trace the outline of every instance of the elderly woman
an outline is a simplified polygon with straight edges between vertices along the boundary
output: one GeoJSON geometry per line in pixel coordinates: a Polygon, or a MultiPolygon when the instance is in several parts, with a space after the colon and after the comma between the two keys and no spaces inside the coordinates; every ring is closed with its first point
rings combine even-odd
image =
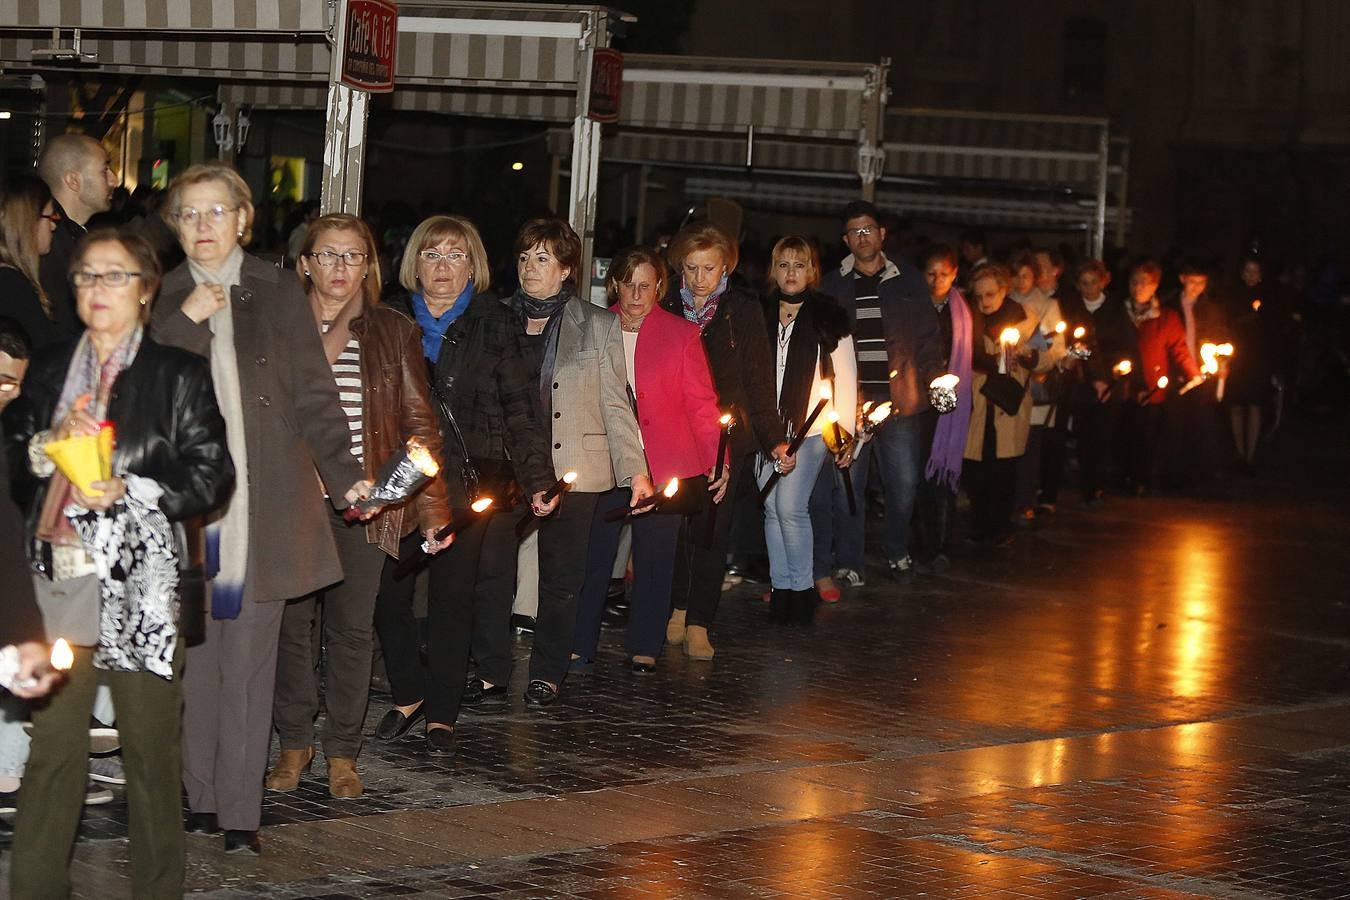
{"type": "Polygon", "coordinates": [[[226,426],[218,409],[208,365],[196,355],[155,343],[146,333],[150,304],[159,286],[160,272],[151,248],[138,238],[109,231],[89,233],[75,249],[70,269],[80,318],[87,329],[76,344],[56,348],[35,360],[13,409],[13,439],[40,481],[29,520],[32,560],[42,594],[60,590],[71,604],[88,599],[90,646],[76,646],[73,667],[48,704],[34,708],[32,749],[21,791],[10,888],[14,897],[69,896],[67,866],[81,816],[90,743],[88,724],[97,685],[108,684],[116,704],[130,805],[132,892],[137,897],[180,897],[183,891],[184,861],[179,775],[184,639],[178,629],[179,524],[216,508],[227,498],[235,476],[225,446],[226,426]],[[104,420],[117,429],[111,478],[80,487],[67,479],[43,450],[57,440],[98,433],[104,420]]]}
{"type": "MultiPolygon", "coordinates": [[[[595,508],[602,494],[618,486],[629,486],[632,507],[653,493],[636,419],[627,397],[627,379],[619,316],[591,304],[575,294],[581,255],[581,240],[565,221],[538,218],[526,223],[515,241],[519,286],[509,303],[526,346],[539,412],[551,426],[550,441],[554,474],[578,473],[571,491],[544,503],[542,494],[532,499],[533,513],[544,518],[539,531],[539,602],[525,700],[533,708],[554,704],[569,667],[577,613],[577,599],[585,579],[588,542],[595,508]]],[[[494,608],[489,630],[496,640],[504,641],[509,633],[509,609],[494,608]]]]}
{"type": "Polygon", "coordinates": [[[210,607],[203,643],[189,650],[184,682],[185,716],[183,772],[190,810],[188,829],[208,835],[223,828],[226,852],[262,853],[258,832],[268,751],[279,638],[286,600],[303,597],[344,579],[330,524],[329,501],[342,508],[368,494],[369,484],[350,448],[350,430],[307,298],[294,276],[244,252],[255,214],[246,182],[232,169],[220,164],[192,165],[171,183],[162,214],[176,230],[187,260],[168,274],[154,312],[152,331],[156,339],[208,357],[239,487],[207,527],[206,570],[210,607]]]}
{"type": "MultiPolygon", "coordinates": [[[[776,394],[784,434],[798,432],[821,397],[829,396],[829,404],[812,425],[796,454],[796,472],[780,480],[765,499],[765,530],[772,585],[770,615],[776,623],[810,624],[817,599],[814,582],[814,545],[809,506],[812,491],[828,453],[822,435],[829,411],[839,411],[841,421],[851,423],[857,407],[857,366],[847,315],[833,299],[817,290],[820,283],[819,255],[813,241],[793,234],[777,241],[771,255],[771,288],[764,297],[764,322],[775,346],[776,394]]],[[[761,489],[782,465],[775,460],[763,459],[755,476],[761,489]]],[[[847,454],[839,462],[846,466],[847,454]]]]}
{"type": "Polygon", "coordinates": [[[30,174],[10,178],[0,190],[0,315],[15,320],[25,332],[31,344],[38,350],[63,341],[66,336],[53,320],[50,302],[43,292],[39,280],[39,261],[50,251],[55,224],[61,217],[55,212],[50,188],[40,179],[30,174]]]}
{"type": "MultiPolygon", "coordinates": [[[[679,478],[680,499],[696,498],[696,510],[712,476],[720,429],[716,394],[697,327],[657,306],[666,288],[664,262],[654,250],[633,247],[614,258],[607,276],[607,292],[621,323],[629,390],[635,402],[641,436],[652,478],[657,487],[679,478]]],[[[683,516],[658,512],[632,519],[633,585],[627,629],[627,649],[633,671],[643,675],[654,672],[669,612],[677,542],[683,516]]],[[[592,522],[588,567],[579,602],[573,654],[588,663],[597,652],[605,596],[620,540],[621,523],[606,521],[606,514],[627,504],[628,492],[617,488],[601,496],[592,522]]],[[[725,473],[715,488],[725,485],[725,473]]]]}
{"type": "MultiPolygon", "coordinates": [[[[340,798],[359,798],[364,788],[355,767],[368,700],[373,636],[373,614],[384,560],[397,559],[403,538],[435,540],[434,533],[450,522],[443,480],[432,480],[412,504],[387,509],[361,527],[330,511],[329,520],[344,574],[342,582],[286,604],[280,638],[274,719],[282,753],[265,783],[270,790],[292,791],[314,758],[314,726],[319,700],[312,636],[319,596],[323,602],[322,623],[326,661],[324,750],[330,795],[340,798]]],[[[364,221],[345,214],[331,214],[312,221],[301,241],[297,265],[349,427],[349,449],[371,479],[414,438],[437,458],[441,456],[441,435],[430,397],[420,331],[410,318],[379,303],[381,288],[374,238],[364,221]]]]}
{"type": "MultiPolygon", "coordinates": [[[[773,359],[758,299],[727,284],[739,260],[738,246],[720,228],[710,223],[699,223],[686,228],[673,239],[668,256],[681,280],[680,289],[665,300],[662,307],[699,327],[721,409],[735,416],[725,495],[735,497],[738,480],[748,471],[749,457],[757,451],[776,461],[783,475],[791,472],[796,460],[786,454],[788,445],[776,410],[773,359]]],[[[685,644],[686,653],[694,659],[712,659],[715,652],[708,635],[719,603],[725,570],[731,516],[725,511],[716,518],[713,540],[708,545],[700,527],[682,530],[674,581],[673,612],[667,626],[667,641],[685,644]]]]}
{"type": "MultiPolygon", "coordinates": [[[[442,434],[442,484],[456,518],[470,518],[449,547],[433,556],[429,566],[426,664],[421,661],[422,637],[413,614],[413,577],[398,578],[391,562],[386,562],[374,615],[395,702],[377,726],[376,737],[387,742],[403,738],[417,721],[425,719],[425,749],[432,754],[453,753],[455,728],[465,696],[471,637],[485,615],[475,607],[482,549],[489,530],[505,524],[510,548],[499,562],[514,569],[515,549],[510,517],[490,515],[510,508],[514,493],[540,499],[553,480],[545,436],[533,406],[538,385],[527,363],[523,338],[509,309],[491,293],[491,271],[478,229],[464,218],[440,215],[424,220],[411,235],[400,270],[400,283],[410,294],[395,305],[407,311],[421,327],[422,358],[431,373],[432,392],[442,434]],[[474,515],[469,505],[481,496],[494,500],[487,515],[474,515]]],[[[488,681],[494,701],[504,696],[511,663],[509,650],[494,658],[478,658],[479,671],[488,681]]],[[[481,703],[486,689],[477,678],[467,685],[471,701],[481,703]]],[[[420,538],[406,537],[400,555],[412,552],[420,538]]]]}
{"type": "MultiPolygon", "coordinates": [[[[1047,293],[1043,286],[1051,277],[1058,278],[1052,266],[1048,272],[1049,252],[1023,251],[1014,255],[1009,268],[1012,274],[1009,297],[1021,306],[1035,328],[1045,336],[1048,344],[1041,356],[1049,361],[1030,378],[1030,392],[1032,397],[1031,424],[1026,450],[1019,464],[1014,501],[1016,522],[1024,524],[1034,520],[1041,485],[1042,447],[1046,439],[1047,428],[1055,427],[1059,411],[1056,404],[1061,389],[1056,366],[1065,356],[1067,350],[1065,334],[1056,331],[1056,326],[1064,318],[1059,302],[1047,293]]],[[[1054,504],[1048,504],[1043,511],[1051,513],[1054,504]]]]}
{"type": "Polygon", "coordinates": [[[1002,545],[1010,542],[1014,492],[1017,484],[1017,465],[1026,448],[1031,425],[1032,398],[1026,387],[1033,372],[1046,371],[1054,362],[1037,322],[1021,305],[1008,299],[1012,274],[1002,265],[985,265],[972,273],[972,293],[984,326],[976,332],[972,356],[972,407],[964,454],[963,481],[970,497],[975,541],[1002,545]],[[1004,342],[1005,332],[1017,340],[1004,342]]]}

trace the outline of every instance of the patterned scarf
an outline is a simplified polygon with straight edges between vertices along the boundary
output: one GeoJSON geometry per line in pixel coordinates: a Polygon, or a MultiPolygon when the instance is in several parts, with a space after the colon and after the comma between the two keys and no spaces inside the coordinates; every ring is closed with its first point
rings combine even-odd
{"type": "Polygon", "coordinates": [[[427,360],[433,364],[437,361],[447,329],[465,312],[474,293],[474,281],[470,279],[451,307],[438,317],[431,313],[421,292],[413,293],[411,300],[411,306],[417,323],[421,329],[424,354],[427,360]]]}
{"type": "MultiPolygon", "coordinates": [[[[207,519],[205,568],[212,617],[219,620],[237,618],[242,608],[248,557],[249,482],[247,444],[235,338],[232,302],[228,298],[226,305],[206,321],[213,334],[210,365],[219,408],[225,421],[227,444],[236,471],[236,488],[227,503],[207,519]]],[[[219,284],[231,300],[231,288],[240,283],[244,252],[236,245],[219,270],[211,270],[189,259],[189,268],[196,284],[219,284]]]]}
{"type": "Polygon", "coordinates": [[[1155,295],[1142,309],[1131,297],[1126,304],[1127,312],[1133,324],[1137,327],[1145,321],[1159,317],[1161,313],[1159,301],[1155,295]]]}
{"type": "MultiPolygon", "coordinates": [[[[68,418],[75,409],[82,408],[96,420],[105,419],[111,390],[117,378],[134,360],[143,338],[143,329],[138,326],[124,339],[103,364],[99,364],[96,352],[88,332],[82,334],[68,368],[66,378],[50,424],[53,429],[68,418]]],[[[37,537],[49,543],[70,546],[80,546],[80,541],[64,511],[73,501],[72,484],[58,469],[51,477],[38,522],[37,537]]]]}
{"type": "Polygon", "coordinates": [[[562,314],[573,295],[570,286],[564,284],[558,293],[549,298],[539,299],[526,294],[522,289],[517,289],[510,302],[511,308],[526,319],[547,319],[543,332],[544,349],[539,378],[541,410],[551,410],[552,396],[551,385],[556,367],[557,346],[562,314]]]}
{"type": "Polygon", "coordinates": [[[722,296],[728,286],[728,276],[724,274],[715,289],[705,302],[701,310],[696,309],[694,296],[689,288],[683,282],[680,291],[682,302],[682,309],[685,319],[697,325],[702,332],[715,317],[722,296]]]}
{"type": "Polygon", "coordinates": [[[952,342],[949,359],[949,371],[958,377],[956,409],[939,417],[930,454],[925,471],[925,478],[955,493],[959,484],[968,429],[972,411],[972,318],[963,296],[957,288],[952,288],[946,301],[951,313],[952,327],[952,342]]]}

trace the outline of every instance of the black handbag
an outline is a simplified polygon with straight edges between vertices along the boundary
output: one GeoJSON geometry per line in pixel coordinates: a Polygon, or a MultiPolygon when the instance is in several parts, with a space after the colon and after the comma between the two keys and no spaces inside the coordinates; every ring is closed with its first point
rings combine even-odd
{"type": "Polygon", "coordinates": [[[461,451],[461,480],[469,505],[484,496],[493,498],[495,510],[499,511],[513,508],[521,498],[521,491],[515,479],[513,468],[508,460],[488,460],[476,459],[469,453],[466,442],[448,401],[438,388],[433,387],[432,391],[444,420],[448,425],[461,451]]]}
{"type": "Polygon", "coordinates": [[[1026,390],[1026,386],[1010,375],[998,373],[987,374],[986,379],[980,390],[981,394],[1009,416],[1018,414],[1026,390]]]}

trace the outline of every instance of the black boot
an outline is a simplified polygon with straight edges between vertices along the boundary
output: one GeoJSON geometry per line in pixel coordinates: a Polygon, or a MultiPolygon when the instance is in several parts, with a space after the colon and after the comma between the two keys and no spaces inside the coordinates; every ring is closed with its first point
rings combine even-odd
{"type": "Polygon", "coordinates": [[[781,589],[773,588],[770,595],[769,617],[772,624],[789,624],[793,618],[793,610],[792,603],[794,596],[794,592],[781,589]]]}
{"type": "Polygon", "coordinates": [[[793,623],[803,626],[809,626],[813,624],[817,605],[819,600],[817,592],[813,589],[792,592],[794,600],[794,612],[793,623]]]}

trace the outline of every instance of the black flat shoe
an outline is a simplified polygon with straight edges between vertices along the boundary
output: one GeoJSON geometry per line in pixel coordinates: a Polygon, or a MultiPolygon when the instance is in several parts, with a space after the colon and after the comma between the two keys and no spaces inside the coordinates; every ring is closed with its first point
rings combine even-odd
{"type": "Polygon", "coordinates": [[[185,827],[186,834],[213,835],[221,833],[216,813],[200,813],[190,812],[186,818],[185,827]]]}
{"type": "Polygon", "coordinates": [[[656,667],[655,663],[648,663],[635,660],[631,660],[631,669],[633,673],[643,675],[652,674],[656,672],[656,667]]]}
{"type": "Polygon", "coordinates": [[[509,707],[509,687],[505,685],[496,685],[485,688],[479,678],[473,678],[465,688],[465,692],[461,700],[461,709],[477,713],[482,713],[502,711],[509,707]]]}
{"type": "Polygon", "coordinates": [[[425,740],[425,749],[428,754],[437,756],[452,755],[455,751],[455,737],[453,729],[436,728],[427,730],[425,740]]]}
{"type": "Polygon", "coordinates": [[[403,739],[414,725],[425,717],[424,705],[417,708],[410,716],[406,716],[396,708],[390,709],[382,718],[378,724],[374,735],[376,739],[385,742],[391,742],[403,739]]]}
{"type": "Polygon", "coordinates": [[[546,682],[537,680],[530,682],[524,694],[525,703],[529,706],[539,708],[546,707],[556,702],[559,695],[559,689],[546,682]]]}
{"type": "Polygon", "coordinates": [[[225,830],[224,835],[224,845],[226,854],[247,854],[255,856],[261,856],[262,848],[258,832],[254,830],[225,830]]]}

